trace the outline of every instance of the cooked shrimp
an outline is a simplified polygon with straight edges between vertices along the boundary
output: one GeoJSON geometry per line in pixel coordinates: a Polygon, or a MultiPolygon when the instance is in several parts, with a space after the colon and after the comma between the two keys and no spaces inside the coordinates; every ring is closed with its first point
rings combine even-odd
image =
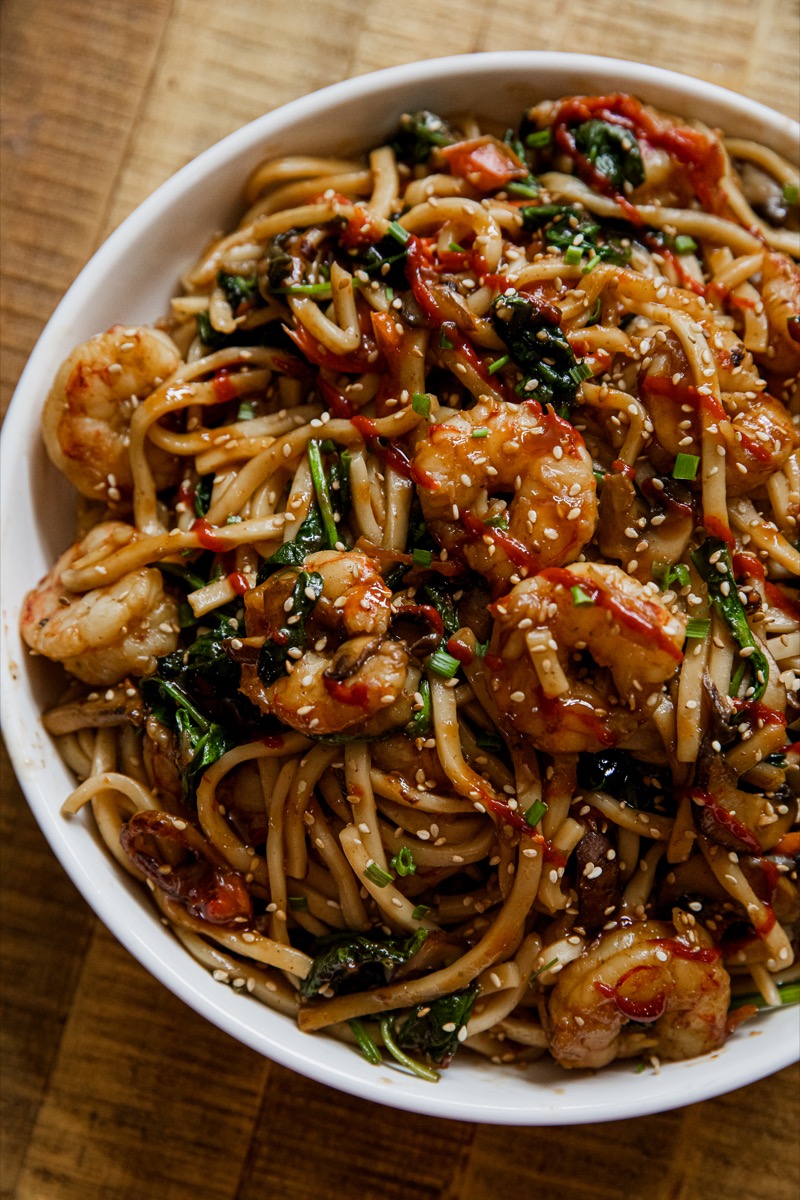
{"type": "Polygon", "coordinates": [[[603,563],[573,564],[569,569],[551,568],[520,583],[490,608],[495,624],[486,661],[493,675],[490,684],[495,702],[509,724],[528,737],[538,749],[552,753],[594,752],[624,742],[651,716],[664,683],[672,677],[683,656],[684,619],[671,613],[660,600],[618,567],[603,563]]]}
{"type": "MultiPolygon", "coordinates": [[[[89,498],[114,503],[131,498],[133,483],[128,447],[130,418],[138,402],[147,397],[161,382],[173,374],[183,360],[168,335],[153,329],[117,325],[79,345],[61,365],[44,405],[42,419],[44,441],[51,460],[81,494],[89,498]]],[[[175,479],[174,460],[157,447],[151,449],[151,461],[158,486],[165,486],[175,479]]]]}
{"type": "Polygon", "coordinates": [[[581,437],[569,423],[529,402],[515,404],[482,399],[469,411],[459,412],[429,429],[428,437],[417,445],[414,462],[423,512],[430,531],[444,549],[462,554],[469,566],[500,585],[545,567],[573,562],[593,534],[597,517],[596,485],[591,460],[581,437]]]}
{"type": "Polygon", "coordinates": [[[155,568],[144,568],[127,574],[113,584],[80,594],[67,591],[62,584],[63,573],[79,559],[110,553],[138,537],[136,529],[122,522],[110,521],[96,526],[85,538],[68,549],[34,590],[28,593],[23,605],[20,625],[22,637],[33,651],[60,663],[74,676],[90,684],[113,685],[129,674],[140,676],[153,672],[158,657],[175,651],[178,639],[177,603],[164,591],[161,572],[155,568]]]}
{"type": "Polygon", "coordinates": [[[649,1024],[648,1034],[659,1040],[654,1052],[666,1060],[683,1060],[718,1049],[725,1039],[731,981],[707,932],[695,925],[691,937],[677,934],[672,924],[656,921],[643,921],[600,935],[587,952],[562,970],[549,1000],[548,1033],[551,1053],[562,1066],[573,1068],[600,1068],[616,1058],[621,1029],[630,1021],[649,1024]]]}
{"type": "Polygon", "coordinates": [[[765,369],[785,374],[796,374],[800,369],[800,270],[787,256],[771,253],[764,256],[762,297],[771,335],[769,346],[764,363],[765,369]]]}
{"type": "Polygon", "coordinates": [[[710,342],[722,391],[722,408],[710,396],[704,399],[691,384],[690,368],[677,338],[671,333],[650,355],[640,375],[639,388],[640,397],[653,424],[656,442],[669,456],[676,457],[680,452],[700,456],[701,435],[700,404],[705,403],[719,410],[719,417],[730,421],[730,430],[720,427],[720,437],[725,444],[726,487],[730,495],[741,495],[765,484],[785,463],[798,443],[798,435],[788,411],[780,401],[763,391],[751,354],[731,331],[719,331],[710,342]]]}
{"type": "MultiPolygon", "coordinates": [[[[299,731],[321,737],[353,730],[372,735],[403,725],[410,719],[419,673],[410,667],[408,653],[402,644],[388,636],[391,613],[391,594],[372,559],[358,552],[323,551],[309,555],[302,570],[321,579],[322,589],[305,619],[306,648],[288,656],[283,674],[265,686],[253,664],[243,664],[241,690],[260,707],[299,731]]],[[[301,568],[290,568],[276,573],[245,596],[248,643],[284,644],[292,621],[292,598],[301,568]]]]}

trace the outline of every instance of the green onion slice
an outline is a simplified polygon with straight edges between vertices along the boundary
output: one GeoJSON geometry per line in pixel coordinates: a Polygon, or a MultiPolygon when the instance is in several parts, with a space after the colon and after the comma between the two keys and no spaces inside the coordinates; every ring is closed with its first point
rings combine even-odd
{"type": "Polygon", "coordinates": [[[384,887],[393,882],[393,876],[382,868],[379,864],[373,861],[367,867],[363,872],[364,876],[379,887],[384,887]]]}
{"type": "Polygon", "coordinates": [[[688,639],[704,639],[708,634],[711,623],[710,618],[701,618],[693,617],[688,620],[684,636],[688,639]]]}
{"type": "Polygon", "coordinates": [[[430,416],[431,406],[431,396],[426,393],[412,393],[412,410],[419,415],[426,417],[430,416]]]}
{"type": "Polygon", "coordinates": [[[539,822],[547,811],[548,807],[547,803],[540,799],[532,804],[526,811],[524,815],[526,823],[531,827],[535,827],[539,822]]]}
{"type": "Polygon", "coordinates": [[[452,678],[457,672],[460,665],[459,660],[444,650],[439,649],[427,659],[427,667],[435,673],[445,678],[452,678]]]}
{"type": "Polygon", "coordinates": [[[679,453],[676,458],[673,470],[673,477],[677,480],[694,480],[697,474],[697,470],[700,462],[699,456],[683,453],[679,453]]]}

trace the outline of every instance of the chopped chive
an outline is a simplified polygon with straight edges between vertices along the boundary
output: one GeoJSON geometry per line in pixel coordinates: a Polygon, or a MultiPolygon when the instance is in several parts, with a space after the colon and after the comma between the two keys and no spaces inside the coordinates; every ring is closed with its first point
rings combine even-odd
{"type": "Polygon", "coordinates": [[[453,344],[447,337],[443,329],[440,333],[439,344],[440,348],[451,350],[453,349],[453,344]]]}
{"type": "Polygon", "coordinates": [[[386,233],[402,245],[406,244],[410,237],[410,233],[396,221],[393,221],[388,224],[386,233]]]}
{"type": "Polygon", "coordinates": [[[585,361],[581,360],[574,366],[569,369],[569,374],[575,384],[578,385],[585,380],[591,378],[593,373],[591,368],[587,365],[585,361]]]}
{"type": "Polygon", "coordinates": [[[307,450],[308,458],[312,479],[318,502],[323,524],[330,549],[334,549],[339,540],[339,536],[334,518],[329,489],[322,462],[320,443],[313,439],[308,442],[307,450]]]}
{"type": "Polygon", "coordinates": [[[243,519],[241,515],[235,514],[230,514],[226,519],[225,525],[230,525],[238,523],[241,523],[243,519]]]}
{"type": "Polygon", "coordinates": [[[497,359],[488,367],[488,374],[492,375],[498,371],[510,361],[510,356],[507,354],[497,359]]]}
{"type": "Polygon", "coordinates": [[[412,912],[412,919],[419,921],[425,917],[430,910],[429,906],[422,904],[415,906],[412,912]]]}
{"type": "Polygon", "coordinates": [[[428,550],[418,548],[413,550],[412,557],[414,565],[421,567],[429,567],[431,564],[433,556],[433,552],[428,550]]]}
{"type": "Polygon", "coordinates": [[[653,574],[660,583],[660,590],[665,591],[671,587],[676,581],[681,588],[690,585],[690,575],[688,567],[684,563],[679,563],[673,566],[663,563],[655,563],[653,570],[653,574]]]}
{"type": "Polygon", "coordinates": [[[416,873],[416,866],[411,849],[404,845],[390,860],[390,864],[397,874],[403,877],[416,873]]]}
{"type": "Polygon", "coordinates": [[[507,511],[505,511],[498,515],[487,518],[484,522],[485,525],[490,528],[496,528],[504,531],[508,530],[509,526],[507,511]]]}
{"type": "Polygon", "coordinates": [[[535,827],[542,818],[548,809],[547,803],[540,799],[532,804],[526,811],[524,815],[526,823],[531,827],[535,827]]]}
{"type": "Polygon", "coordinates": [[[480,427],[472,430],[471,437],[474,438],[478,438],[480,439],[488,437],[490,432],[488,427],[480,427]]]}
{"type": "Polygon", "coordinates": [[[566,250],[564,254],[564,260],[567,265],[575,265],[582,261],[583,251],[581,246],[570,245],[566,250]]]}
{"type": "Polygon", "coordinates": [[[579,607],[594,606],[595,600],[583,590],[577,585],[570,588],[574,604],[579,607]]]}
{"type": "Polygon", "coordinates": [[[331,292],[331,286],[330,282],[321,282],[313,284],[293,285],[271,289],[274,293],[283,295],[294,296],[315,295],[331,292]]]}
{"type": "Polygon", "coordinates": [[[704,639],[709,632],[711,623],[709,618],[701,618],[693,617],[688,620],[684,636],[688,639],[704,639]]]}
{"type": "Polygon", "coordinates": [[[384,291],[387,301],[391,302],[394,298],[394,289],[388,285],[384,285],[384,291]]]}
{"type": "Polygon", "coordinates": [[[252,401],[244,401],[240,403],[237,413],[236,420],[241,421],[252,420],[255,415],[255,409],[252,401]]]}
{"type": "Polygon", "coordinates": [[[384,1045],[389,1052],[400,1064],[405,1066],[418,1076],[431,1082],[438,1082],[440,1078],[438,1072],[405,1054],[395,1042],[390,1017],[384,1017],[379,1024],[384,1045]]]}
{"type": "Polygon", "coordinates": [[[673,470],[673,478],[680,480],[694,480],[697,474],[697,470],[701,459],[697,456],[689,454],[679,453],[676,458],[675,464],[673,470]]]}
{"type": "Polygon", "coordinates": [[[304,911],[308,909],[308,899],[304,896],[300,895],[298,896],[290,896],[288,900],[290,908],[295,911],[304,911]]]}
{"type": "Polygon", "coordinates": [[[460,253],[466,253],[465,248],[456,241],[450,241],[448,248],[451,252],[460,253]]]}
{"type": "Polygon", "coordinates": [[[426,667],[443,678],[450,678],[454,677],[460,666],[459,660],[454,657],[444,650],[439,649],[428,658],[426,667]]]}
{"type": "Polygon", "coordinates": [[[373,1065],[380,1065],[383,1060],[379,1048],[375,1042],[366,1031],[361,1023],[355,1019],[351,1019],[348,1023],[353,1034],[365,1058],[373,1065]]]}
{"type": "Polygon", "coordinates": [[[525,141],[526,146],[530,148],[541,148],[550,145],[552,138],[552,129],[548,127],[531,133],[526,136],[525,141]]]}
{"type": "Polygon", "coordinates": [[[675,237],[673,245],[675,252],[680,255],[693,253],[698,249],[697,244],[691,236],[687,235],[679,235],[675,237]]]}
{"type": "Polygon", "coordinates": [[[601,261],[601,256],[595,252],[588,261],[582,268],[582,274],[589,274],[601,261]]]}
{"type": "Polygon", "coordinates": [[[531,983],[541,974],[549,970],[554,966],[558,964],[559,960],[557,956],[538,969],[531,975],[530,980],[531,983]]]}
{"type": "Polygon", "coordinates": [[[526,198],[537,198],[539,194],[539,188],[535,184],[527,183],[523,181],[513,181],[506,185],[505,191],[509,194],[526,198]]]}
{"type": "Polygon", "coordinates": [[[782,192],[785,203],[789,205],[797,205],[798,203],[799,191],[798,184],[786,182],[783,186],[782,192]]]}
{"type": "Polygon", "coordinates": [[[596,485],[599,489],[603,485],[605,478],[606,472],[594,468],[593,473],[595,479],[596,485]]]}
{"type": "Polygon", "coordinates": [[[419,415],[426,417],[430,416],[431,404],[431,396],[426,393],[412,393],[412,410],[419,415]]]}
{"type": "Polygon", "coordinates": [[[647,1065],[644,1061],[640,1061],[634,1069],[634,1073],[639,1074],[643,1073],[646,1069],[647,1065]]]}
{"type": "Polygon", "coordinates": [[[384,887],[393,882],[393,876],[382,868],[379,864],[373,861],[367,867],[363,872],[363,876],[380,887],[384,887]]]}

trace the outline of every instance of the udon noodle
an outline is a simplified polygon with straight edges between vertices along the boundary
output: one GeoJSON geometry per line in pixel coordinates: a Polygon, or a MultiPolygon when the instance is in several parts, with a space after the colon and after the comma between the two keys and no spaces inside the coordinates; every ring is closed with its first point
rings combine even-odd
{"type": "Polygon", "coordinates": [[[417,112],[363,159],[293,156],[263,162],[246,181],[241,224],[205,247],[164,316],[150,328],[115,325],[77,348],[60,369],[42,412],[48,455],[80,493],[78,539],[26,599],[21,627],[29,648],[66,668],[67,690],[43,720],[79,783],[64,805],[69,815],[87,806],[119,867],[141,881],[178,939],[220,981],[316,1029],[356,1042],[373,1063],[385,1052],[428,1079],[463,1045],[503,1064],[551,1055],[565,1067],[599,1067],[624,1056],[681,1059],[715,1049],[756,1006],[780,1004],[796,993],[800,642],[798,519],[800,514],[798,172],[771,150],[611,95],[540,102],[509,132],[417,112]]]}

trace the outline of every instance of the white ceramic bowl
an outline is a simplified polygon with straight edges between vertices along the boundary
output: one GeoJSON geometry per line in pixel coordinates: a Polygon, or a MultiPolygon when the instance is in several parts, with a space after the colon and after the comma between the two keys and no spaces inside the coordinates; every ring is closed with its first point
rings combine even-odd
{"type": "Polygon", "coordinates": [[[637,1074],[629,1062],[596,1073],[567,1073],[546,1060],[524,1071],[499,1067],[463,1052],[435,1086],[390,1067],[370,1067],[355,1050],[326,1037],[301,1034],[292,1021],[217,982],[184,951],[160,922],[144,893],[115,867],[84,816],[65,820],[58,810],[73,781],[40,725],[40,712],[49,695],[46,663],[27,657],[16,627],[22,596],[73,539],[71,490],[46,459],[39,432],[40,407],[58,365],[76,343],[114,323],[149,322],[165,311],[178,279],[214,230],[232,225],[238,214],[238,191],[254,164],[271,154],[351,152],[377,144],[394,130],[400,112],[426,107],[446,114],[471,111],[514,125],[525,107],[540,99],[575,93],[629,91],[658,106],[767,143],[789,158],[796,154],[797,124],[748,99],[693,79],[638,64],[582,55],[524,52],[455,57],[402,66],[340,83],[263,116],[206,151],[158,189],[110,237],[77,278],[46,327],[19,382],[2,437],[2,711],[5,734],[18,776],[37,820],[57,857],[91,907],[144,967],[194,1009],[239,1040],[272,1059],[336,1088],[402,1109],[451,1118],[507,1124],[566,1124],[617,1119],[655,1112],[718,1095],[774,1072],[800,1056],[800,1024],[795,1010],[766,1014],[743,1027],[718,1054],[637,1074]]]}

